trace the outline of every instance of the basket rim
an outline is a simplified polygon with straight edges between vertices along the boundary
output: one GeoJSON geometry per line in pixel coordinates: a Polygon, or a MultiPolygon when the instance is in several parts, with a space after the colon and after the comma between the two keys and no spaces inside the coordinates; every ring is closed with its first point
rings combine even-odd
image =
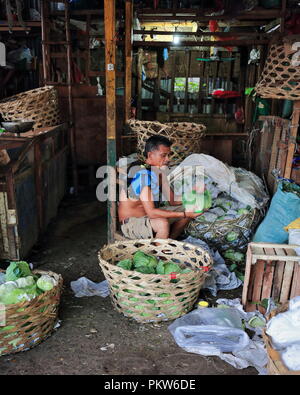
{"type": "MultiPolygon", "coordinates": [[[[185,273],[176,273],[176,277],[184,276],[186,279],[190,276],[194,276],[196,272],[207,272],[212,269],[213,265],[213,259],[209,252],[200,246],[195,245],[187,242],[179,242],[175,240],[171,239],[160,239],[152,238],[150,239],[139,239],[131,240],[117,241],[113,243],[109,243],[102,246],[98,253],[99,264],[101,267],[101,261],[105,261],[105,264],[109,267],[114,268],[117,266],[108,262],[101,256],[102,251],[115,245],[120,244],[128,244],[128,245],[146,241],[150,245],[155,242],[165,242],[167,241],[172,242],[176,241],[178,243],[182,243],[182,246],[186,246],[190,247],[195,250],[200,250],[209,258],[210,262],[208,265],[203,263],[202,267],[195,267],[191,272],[185,273]]],[[[163,278],[167,278],[171,274],[144,273],[136,272],[140,276],[151,276],[155,275],[155,276],[163,278]]],[[[135,270],[129,270],[118,267],[118,270],[121,269],[120,271],[127,275],[128,273],[132,274],[135,270]]]]}
{"type": "Polygon", "coordinates": [[[36,95],[40,94],[40,93],[52,90],[56,91],[56,89],[54,85],[44,85],[46,86],[36,88],[22,92],[20,92],[16,94],[0,100],[0,104],[7,104],[22,97],[23,95],[25,99],[25,97],[33,94],[36,95]]]}

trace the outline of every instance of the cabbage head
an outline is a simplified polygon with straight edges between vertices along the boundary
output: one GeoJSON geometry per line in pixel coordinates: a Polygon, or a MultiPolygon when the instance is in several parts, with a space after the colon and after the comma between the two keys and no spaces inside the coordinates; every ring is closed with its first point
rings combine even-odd
{"type": "Polygon", "coordinates": [[[133,263],[131,259],[124,259],[120,261],[119,261],[117,265],[116,266],[120,267],[126,270],[131,270],[132,268],[133,263]]]}
{"type": "Polygon", "coordinates": [[[134,269],[134,270],[141,273],[146,274],[154,274],[156,273],[154,268],[153,267],[145,266],[139,266],[134,269]]]}
{"type": "Polygon", "coordinates": [[[134,254],[133,259],[133,260],[135,268],[137,268],[143,266],[154,268],[156,267],[158,262],[157,261],[156,257],[146,254],[145,253],[141,251],[138,251],[134,254]]]}
{"type": "Polygon", "coordinates": [[[172,262],[165,262],[161,260],[160,260],[156,268],[156,273],[159,274],[169,274],[174,272],[179,273],[183,272],[182,271],[182,270],[179,266],[179,265],[172,262]]]}
{"type": "Polygon", "coordinates": [[[48,291],[52,289],[53,287],[57,285],[57,283],[55,280],[55,279],[48,275],[42,275],[37,281],[36,286],[43,291],[48,291]]]}
{"type": "Polygon", "coordinates": [[[21,288],[17,288],[13,289],[0,297],[0,302],[6,305],[18,303],[31,300],[32,299],[37,296],[37,291],[35,283],[33,286],[29,287],[21,288]]]}
{"type": "Polygon", "coordinates": [[[31,286],[35,284],[35,281],[33,276],[28,276],[26,277],[22,277],[16,280],[15,283],[16,283],[18,288],[23,288],[29,286],[31,286]]]}
{"type": "Polygon", "coordinates": [[[14,281],[21,277],[31,276],[32,274],[29,266],[27,262],[23,261],[18,261],[14,262],[10,262],[10,265],[7,267],[5,277],[7,282],[8,281],[14,281]]]}

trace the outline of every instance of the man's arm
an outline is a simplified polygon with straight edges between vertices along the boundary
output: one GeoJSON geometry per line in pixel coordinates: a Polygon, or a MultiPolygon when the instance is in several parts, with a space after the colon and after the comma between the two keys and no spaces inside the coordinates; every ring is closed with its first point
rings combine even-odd
{"type": "Polygon", "coordinates": [[[152,192],[150,187],[144,187],[140,195],[140,199],[141,201],[147,216],[152,219],[159,218],[195,218],[202,214],[201,213],[183,212],[178,212],[165,210],[157,208],[155,208],[153,196],[152,192]]]}

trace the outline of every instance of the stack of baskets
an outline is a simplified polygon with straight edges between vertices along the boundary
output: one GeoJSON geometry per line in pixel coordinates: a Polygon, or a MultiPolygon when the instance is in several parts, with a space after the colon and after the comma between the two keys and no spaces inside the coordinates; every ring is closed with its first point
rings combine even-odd
{"type": "Polygon", "coordinates": [[[0,100],[0,113],[4,121],[15,121],[19,120],[34,121],[33,129],[36,129],[60,124],[61,122],[57,90],[52,86],[46,86],[20,93],[11,97],[0,100]]]}
{"type": "MultiPolygon", "coordinates": [[[[288,369],[284,364],[278,351],[273,348],[270,337],[267,335],[265,330],[263,330],[263,337],[267,352],[268,356],[267,370],[269,375],[300,375],[300,371],[293,371],[288,369]]],[[[289,303],[288,301],[275,310],[273,310],[267,318],[269,322],[269,320],[274,317],[278,314],[284,312],[288,310],[289,303]]]]}
{"type": "Polygon", "coordinates": [[[271,44],[268,56],[261,77],[256,86],[255,89],[258,95],[264,98],[272,98],[294,100],[300,100],[300,73],[299,56],[297,56],[298,47],[295,44],[300,41],[300,35],[295,36],[291,35],[286,37],[271,44]]]}
{"type": "Polygon", "coordinates": [[[129,120],[127,124],[128,128],[137,136],[137,153],[140,161],[145,161],[144,152],[146,140],[154,135],[159,135],[167,137],[172,142],[170,160],[170,166],[174,166],[179,164],[188,156],[194,153],[201,153],[201,140],[205,133],[206,129],[205,125],[187,122],[171,123],[165,123],[163,124],[157,121],[151,121],[129,120]]]}
{"type": "Polygon", "coordinates": [[[57,285],[51,290],[43,293],[37,297],[29,301],[8,305],[5,306],[4,316],[5,320],[5,326],[0,326],[0,356],[27,350],[35,346],[50,336],[54,328],[58,321],[58,311],[63,283],[62,276],[49,271],[34,270],[32,274],[47,275],[52,277],[57,281],[57,285]]]}
{"type": "Polygon", "coordinates": [[[163,240],[159,239],[153,240],[139,240],[121,241],[103,247],[99,252],[99,264],[109,284],[113,304],[117,311],[140,322],[156,322],[174,319],[183,315],[192,309],[196,301],[207,274],[213,263],[211,256],[200,247],[191,244],[168,239],[163,240]],[[142,251],[147,254],[153,255],[161,260],[168,261],[172,260],[176,264],[183,264],[192,269],[189,273],[174,273],[162,275],[158,274],[143,274],[139,272],[126,270],[116,266],[118,261],[131,258],[136,251],[142,251]]]}

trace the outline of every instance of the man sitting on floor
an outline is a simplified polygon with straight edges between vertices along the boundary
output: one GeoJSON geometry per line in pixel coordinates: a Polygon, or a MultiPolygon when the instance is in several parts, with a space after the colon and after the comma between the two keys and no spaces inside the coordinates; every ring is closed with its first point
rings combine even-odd
{"type": "Polygon", "coordinates": [[[169,238],[176,239],[182,232],[191,219],[198,217],[202,213],[185,212],[180,201],[176,201],[174,194],[167,181],[164,171],[167,167],[169,160],[171,142],[165,137],[156,135],[149,138],[146,143],[144,155],[146,159],[145,165],[139,166],[139,168],[132,178],[128,178],[129,181],[127,191],[124,187],[120,189],[120,196],[118,210],[118,214],[122,232],[125,237],[131,239],[144,239],[153,237],[163,239],[169,238]],[[168,197],[169,207],[159,208],[159,201],[161,191],[165,197],[168,197]]]}

